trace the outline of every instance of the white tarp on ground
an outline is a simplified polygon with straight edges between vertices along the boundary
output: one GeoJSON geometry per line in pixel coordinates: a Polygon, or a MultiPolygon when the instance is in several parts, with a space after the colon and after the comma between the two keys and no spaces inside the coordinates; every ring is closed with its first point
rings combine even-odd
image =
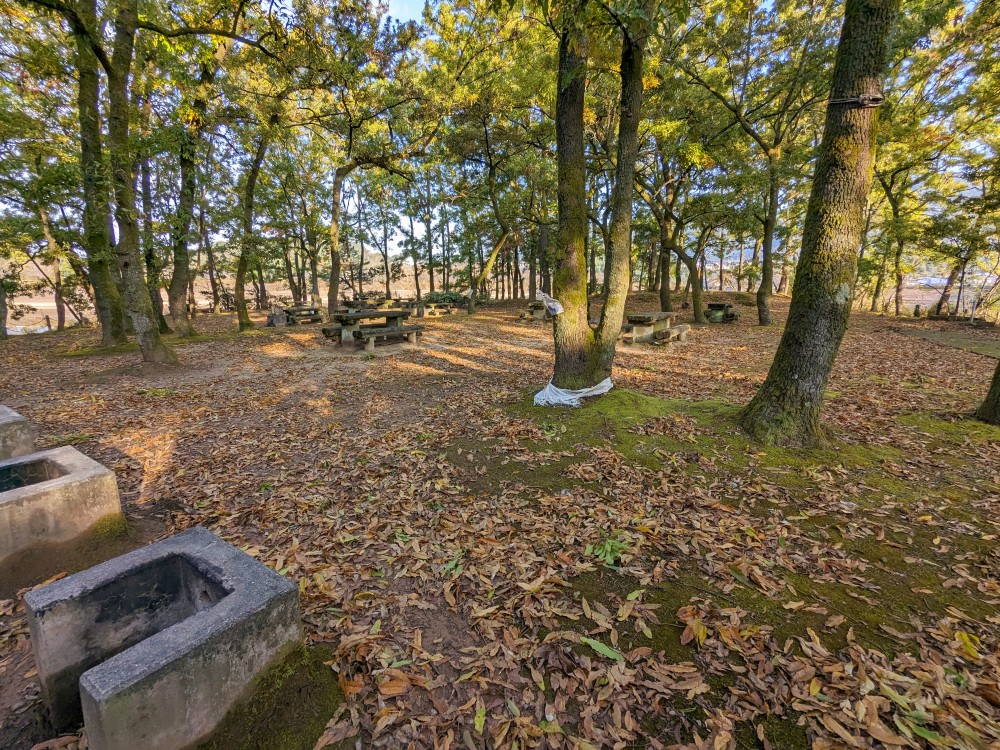
{"type": "Polygon", "coordinates": [[[34,333],[40,333],[49,332],[50,330],[47,326],[43,325],[37,326],[19,326],[7,326],[7,333],[10,335],[24,335],[34,333]]]}
{"type": "Polygon", "coordinates": [[[604,394],[613,389],[613,383],[609,377],[594,386],[582,389],[564,389],[554,386],[550,380],[546,387],[535,395],[533,403],[537,406],[562,406],[577,407],[581,406],[581,399],[604,394]]]}

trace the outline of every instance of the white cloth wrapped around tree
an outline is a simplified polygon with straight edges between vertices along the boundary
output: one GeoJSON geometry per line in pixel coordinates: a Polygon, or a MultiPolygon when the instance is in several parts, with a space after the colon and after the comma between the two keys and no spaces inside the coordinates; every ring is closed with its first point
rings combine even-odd
{"type": "Polygon", "coordinates": [[[546,387],[534,396],[534,405],[539,406],[559,406],[580,407],[583,398],[601,395],[613,389],[613,383],[609,377],[594,386],[582,389],[564,389],[554,386],[550,379],[546,387]]]}
{"type": "Polygon", "coordinates": [[[553,316],[556,316],[564,312],[564,308],[558,300],[539,290],[536,294],[536,300],[544,303],[549,314],[553,316]]]}

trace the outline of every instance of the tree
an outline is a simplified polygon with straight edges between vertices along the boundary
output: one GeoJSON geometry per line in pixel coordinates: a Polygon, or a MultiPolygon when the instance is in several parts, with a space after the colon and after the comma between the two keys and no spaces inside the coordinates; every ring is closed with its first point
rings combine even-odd
{"type": "Polygon", "coordinates": [[[760,325],[772,324],[770,301],[774,287],[774,243],[777,231],[781,191],[788,178],[790,154],[799,141],[808,139],[810,111],[827,91],[823,74],[828,59],[833,3],[823,0],[792,4],[763,4],[747,9],[718,0],[706,4],[700,11],[700,22],[676,60],[694,83],[706,89],[755,147],[763,167],[762,203],[755,212],[762,230],[761,281],[756,295],[760,325]]]}
{"type": "Polygon", "coordinates": [[[753,438],[768,444],[811,444],[821,439],[820,414],[825,390],[850,314],[866,205],[872,177],[877,115],[889,59],[889,42],[899,4],[898,0],[847,0],[832,78],[831,92],[805,224],[788,322],[766,380],[741,416],[741,425],[753,438]]]}
{"type": "Polygon", "coordinates": [[[552,381],[557,387],[575,389],[597,385],[610,376],[630,280],[631,238],[633,198],[643,84],[644,59],[654,17],[659,13],[659,3],[649,2],[609,11],[621,36],[619,120],[615,177],[611,195],[610,248],[607,290],[597,330],[590,328],[585,249],[585,240],[588,229],[584,116],[589,48],[593,31],[585,0],[560,7],[556,113],[558,181],[558,228],[552,257],[554,263],[553,296],[560,301],[565,311],[554,318],[555,363],[552,381]]]}

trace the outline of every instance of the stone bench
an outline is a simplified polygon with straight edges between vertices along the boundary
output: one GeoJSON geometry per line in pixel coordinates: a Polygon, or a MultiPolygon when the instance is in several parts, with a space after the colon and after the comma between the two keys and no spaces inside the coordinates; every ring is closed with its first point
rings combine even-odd
{"type": "Polygon", "coordinates": [[[397,327],[386,327],[364,328],[353,332],[353,336],[356,342],[363,343],[365,350],[370,352],[375,350],[376,340],[388,341],[390,339],[398,337],[405,337],[407,342],[415,344],[424,330],[423,326],[399,326],[397,327]]]}
{"type": "Polygon", "coordinates": [[[177,750],[194,747],[208,739],[234,705],[246,698],[254,678],[292,651],[302,641],[297,586],[203,528],[194,528],[25,594],[24,601],[42,693],[57,730],[75,730],[82,716],[91,750],[177,750]]]}
{"type": "Polygon", "coordinates": [[[61,447],[6,460],[0,462],[0,560],[40,542],[64,542],[81,535],[103,520],[122,515],[115,474],[72,447],[61,447]]]}
{"type": "Polygon", "coordinates": [[[664,330],[658,331],[655,335],[653,343],[663,345],[661,344],[677,341],[683,342],[687,340],[687,336],[691,328],[687,323],[664,330]]]}
{"type": "Polygon", "coordinates": [[[29,454],[34,450],[35,431],[28,420],[15,411],[7,407],[0,405],[0,461],[29,454]]]}
{"type": "Polygon", "coordinates": [[[321,329],[323,336],[328,339],[335,340],[339,343],[342,342],[343,327],[339,326],[328,326],[321,329]]]}

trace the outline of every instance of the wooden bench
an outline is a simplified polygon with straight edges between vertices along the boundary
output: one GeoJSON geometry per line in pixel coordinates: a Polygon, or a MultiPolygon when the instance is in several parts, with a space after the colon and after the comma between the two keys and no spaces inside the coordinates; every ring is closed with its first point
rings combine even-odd
{"type": "Polygon", "coordinates": [[[424,330],[423,326],[404,326],[388,327],[380,326],[364,328],[353,332],[355,342],[364,345],[365,350],[369,352],[374,351],[376,340],[387,341],[396,337],[405,337],[407,342],[415,344],[424,330]]]}
{"type": "Polygon", "coordinates": [[[340,326],[329,326],[321,329],[322,333],[324,337],[331,340],[335,339],[338,343],[342,343],[342,334],[343,328],[340,326]]]}

